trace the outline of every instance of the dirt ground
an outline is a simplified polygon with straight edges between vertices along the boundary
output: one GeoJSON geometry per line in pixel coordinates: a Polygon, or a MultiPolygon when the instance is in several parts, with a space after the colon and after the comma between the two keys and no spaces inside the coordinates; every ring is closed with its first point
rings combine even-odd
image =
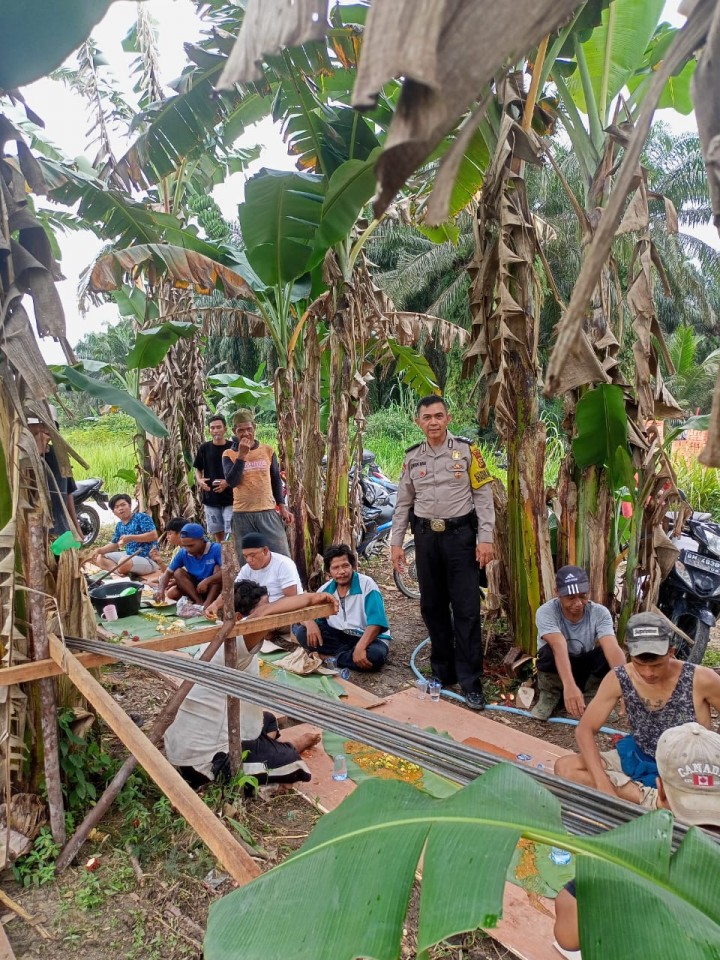
{"type": "MultiPolygon", "coordinates": [[[[23,889],[5,872],[1,888],[35,918],[31,924],[8,911],[0,916],[18,959],[70,960],[194,960],[199,957],[210,904],[233,887],[220,873],[214,858],[160,796],[153,809],[153,840],[143,843],[144,829],[138,829],[139,843],[129,851],[138,858],[143,876],[140,881],[123,842],[128,833],[128,812],[115,808],[80,854],[78,863],[50,884],[23,889]],[[85,866],[90,856],[98,859],[97,869],[90,871],[85,866]]],[[[248,837],[268,855],[261,863],[263,869],[271,867],[301,845],[320,815],[305,799],[293,794],[249,801],[230,809],[221,794],[213,799],[218,812],[241,823],[248,837]]],[[[381,697],[415,684],[410,665],[411,654],[426,635],[417,602],[405,598],[393,585],[387,562],[376,560],[366,570],[378,580],[384,593],[394,639],[388,664],[378,675],[353,675],[353,680],[381,697]]],[[[102,671],[104,684],[135,722],[146,729],[170,693],[168,682],[156,676],[119,663],[102,671]]],[[[433,953],[434,959],[513,960],[513,955],[479,931],[439,946],[433,953]]],[[[487,698],[500,702],[501,692],[511,692],[511,685],[498,670],[511,642],[501,634],[502,623],[494,626],[486,654],[487,698]]],[[[559,724],[546,724],[496,711],[491,718],[572,749],[575,728],[559,724]]],[[[415,957],[418,891],[414,892],[402,947],[402,958],[415,957]]],[[[106,731],[102,747],[119,757],[123,747],[106,731]]],[[[426,648],[417,655],[417,668],[429,670],[429,652],[426,648]]]]}

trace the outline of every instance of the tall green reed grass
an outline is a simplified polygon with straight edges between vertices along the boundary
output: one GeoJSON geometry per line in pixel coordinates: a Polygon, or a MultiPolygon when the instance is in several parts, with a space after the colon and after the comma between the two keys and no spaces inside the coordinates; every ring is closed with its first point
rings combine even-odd
{"type": "Polygon", "coordinates": [[[679,456],[674,458],[673,463],[677,478],[677,485],[684,493],[693,510],[711,513],[714,519],[720,521],[720,473],[718,469],[706,467],[696,461],[691,463],[679,456]]]}

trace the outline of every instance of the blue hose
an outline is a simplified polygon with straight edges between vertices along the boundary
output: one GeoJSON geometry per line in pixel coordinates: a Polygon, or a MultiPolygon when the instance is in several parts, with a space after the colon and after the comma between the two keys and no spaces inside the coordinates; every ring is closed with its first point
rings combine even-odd
{"type": "MultiPolygon", "coordinates": [[[[520,708],[500,705],[488,704],[485,709],[489,711],[495,711],[514,714],[532,719],[532,714],[528,711],[520,708]]],[[[418,679],[423,679],[423,676],[415,664],[416,657],[420,650],[430,642],[429,636],[416,647],[411,655],[410,662],[411,669],[418,679]]],[[[552,717],[546,722],[577,726],[579,721],[572,718],[552,717]]],[[[465,697],[450,690],[441,689],[442,696],[464,703],[466,702],[465,697]]],[[[627,736],[626,732],[608,727],[601,727],[599,731],[604,734],[627,736]]]]}

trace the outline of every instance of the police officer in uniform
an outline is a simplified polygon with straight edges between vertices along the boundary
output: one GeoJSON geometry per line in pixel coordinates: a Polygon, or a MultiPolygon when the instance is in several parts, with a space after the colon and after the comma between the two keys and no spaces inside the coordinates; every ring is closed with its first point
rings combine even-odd
{"type": "Polygon", "coordinates": [[[419,400],[415,421],[427,439],[408,449],[399,484],[391,536],[392,565],[400,572],[406,561],[402,545],[409,522],[414,536],[417,572],[421,593],[421,612],[431,638],[431,663],[434,676],[446,687],[459,682],[470,708],[481,710],[486,706],[482,686],[482,658],[479,583],[480,571],[493,557],[494,508],[490,476],[479,449],[465,438],[453,436],[447,429],[451,418],[444,398],[429,396],[419,400]]]}

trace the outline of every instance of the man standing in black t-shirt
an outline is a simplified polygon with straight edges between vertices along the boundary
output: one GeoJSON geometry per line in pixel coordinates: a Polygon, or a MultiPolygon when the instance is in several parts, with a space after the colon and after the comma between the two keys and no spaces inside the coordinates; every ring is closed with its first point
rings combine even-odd
{"type": "Polygon", "coordinates": [[[211,441],[203,443],[198,449],[194,462],[197,484],[201,491],[201,497],[204,507],[207,532],[220,542],[230,533],[231,529],[233,496],[232,491],[224,477],[222,461],[223,452],[231,446],[231,442],[226,439],[226,420],[222,415],[216,414],[211,417],[208,425],[211,441]]]}

